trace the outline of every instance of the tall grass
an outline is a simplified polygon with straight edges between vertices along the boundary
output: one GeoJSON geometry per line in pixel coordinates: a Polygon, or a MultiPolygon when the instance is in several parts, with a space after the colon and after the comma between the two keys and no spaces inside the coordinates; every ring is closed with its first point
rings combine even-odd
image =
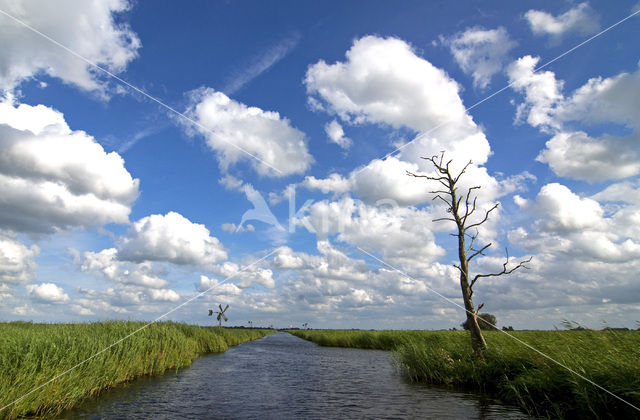
{"type": "MultiPolygon", "coordinates": [[[[394,360],[411,381],[467,388],[490,393],[507,403],[516,404],[532,415],[557,418],[640,418],[638,411],[498,331],[489,331],[484,333],[489,347],[485,363],[473,358],[468,331],[375,331],[319,330],[314,331],[289,331],[295,335],[325,345],[392,350],[394,360]]],[[[640,331],[587,331],[519,331],[511,334],[636,406],[640,408],[640,331]]]]}
{"type": "MultiPolygon", "coordinates": [[[[28,415],[32,416],[55,415],[118,384],[132,380],[139,376],[161,374],[168,369],[177,369],[190,365],[193,359],[202,353],[223,352],[230,346],[265,336],[273,330],[234,330],[166,322],[152,324],[89,361],[22,399],[0,412],[0,418],[12,418],[28,415]]],[[[141,322],[112,321],[87,324],[36,324],[20,322],[0,323],[0,407],[7,405],[63,372],[145,325],[141,322]]]]}

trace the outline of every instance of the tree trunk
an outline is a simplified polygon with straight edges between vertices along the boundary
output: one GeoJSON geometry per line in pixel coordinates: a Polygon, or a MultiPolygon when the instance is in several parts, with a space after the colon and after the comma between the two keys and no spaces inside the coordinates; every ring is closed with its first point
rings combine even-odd
{"type": "Polygon", "coordinates": [[[460,266],[460,282],[464,305],[466,312],[471,339],[472,348],[477,358],[484,361],[484,352],[486,351],[487,345],[479,326],[475,309],[472,298],[472,291],[469,282],[469,263],[467,257],[465,239],[465,229],[464,224],[459,215],[455,191],[453,188],[451,194],[453,202],[453,213],[458,229],[458,247],[460,266]]]}
{"type": "Polygon", "coordinates": [[[472,347],[475,354],[478,359],[484,360],[484,353],[487,349],[487,345],[478,323],[477,317],[472,299],[467,277],[461,273],[461,277],[460,280],[464,304],[466,310],[467,320],[467,324],[469,327],[472,347]]]}
{"type": "Polygon", "coordinates": [[[445,151],[440,156],[422,157],[433,164],[436,170],[436,176],[417,174],[407,171],[408,175],[418,178],[424,178],[439,183],[439,189],[431,192],[439,200],[447,205],[446,211],[452,215],[434,219],[433,221],[450,221],[455,222],[457,229],[458,250],[460,265],[453,265],[460,270],[460,284],[474,353],[478,359],[483,360],[487,345],[478,323],[477,312],[472,301],[473,287],[479,278],[500,276],[510,274],[520,268],[528,268],[525,264],[531,261],[531,257],[522,261],[511,269],[506,268],[509,262],[508,252],[501,272],[486,274],[477,274],[470,283],[469,274],[469,262],[478,255],[485,255],[483,252],[490,247],[491,243],[474,248],[474,243],[478,236],[478,227],[486,222],[491,212],[498,208],[499,202],[486,211],[482,219],[471,222],[469,218],[476,210],[477,195],[473,191],[482,188],[478,186],[464,188],[459,198],[456,184],[472,162],[468,162],[456,176],[452,175],[449,165],[452,161],[444,162],[445,151]],[[470,235],[471,241],[468,249],[465,243],[465,237],[467,230],[475,228],[475,235],[470,235]]]}

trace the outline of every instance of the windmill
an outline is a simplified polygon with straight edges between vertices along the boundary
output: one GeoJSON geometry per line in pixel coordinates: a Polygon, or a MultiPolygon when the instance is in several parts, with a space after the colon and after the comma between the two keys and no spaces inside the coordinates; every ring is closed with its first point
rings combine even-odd
{"type": "Polygon", "coordinates": [[[303,328],[305,328],[305,330],[308,326],[308,323],[306,322],[302,324],[303,328]]]}
{"type": "Polygon", "coordinates": [[[252,328],[253,321],[249,320],[248,322],[249,326],[249,328],[252,328]]]}
{"type": "MultiPolygon", "coordinates": [[[[219,303],[219,311],[215,311],[216,314],[218,314],[216,319],[219,321],[219,327],[221,327],[222,321],[223,319],[225,322],[229,320],[228,319],[224,313],[229,307],[228,303],[224,309],[223,310],[221,305],[219,303]]],[[[212,316],[214,312],[212,309],[209,309],[209,316],[212,316]]]]}

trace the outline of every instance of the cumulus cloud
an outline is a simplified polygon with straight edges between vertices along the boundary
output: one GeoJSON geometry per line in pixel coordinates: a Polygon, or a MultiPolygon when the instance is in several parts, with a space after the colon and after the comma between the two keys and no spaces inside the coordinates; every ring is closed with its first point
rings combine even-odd
{"type": "Polygon", "coordinates": [[[528,55],[520,58],[510,65],[507,70],[513,89],[525,94],[525,101],[517,107],[516,122],[526,117],[526,121],[533,127],[540,127],[546,131],[550,131],[559,128],[559,124],[554,115],[556,107],[564,98],[562,94],[563,82],[556,80],[555,74],[550,71],[538,72],[534,71],[540,59],[528,55]]]}
{"type": "Polygon", "coordinates": [[[331,193],[340,194],[348,192],[352,187],[351,181],[336,173],[332,173],[326,178],[319,179],[314,176],[307,176],[301,184],[304,187],[311,190],[319,190],[326,194],[327,193],[331,193]]]}
{"type": "Polygon", "coordinates": [[[279,112],[265,111],[256,107],[251,107],[231,99],[224,94],[209,88],[203,88],[191,93],[191,103],[185,114],[201,125],[189,126],[190,133],[197,133],[207,138],[207,145],[217,153],[219,164],[224,171],[241,161],[247,161],[260,175],[271,176],[282,176],[305,172],[314,161],[308,151],[304,133],[292,126],[289,120],[280,116],[279,112]]]}
{"type": "Polygon", "coordinates": [[[117,241],[118,259],[137,262],[150,261],[164,261],[182,265],[190,264],[197,265],[208,265],[226,259],[228,254],[218,239],[210,235],[209,230],[202,224],[193,223],[178,213],[170,212],[165,215],[151,215],[134,222],[126,234],[117,241]]]}
{"type": "Polygon", "coordinates": [[[326,133],[330,141],[338,145],[343,149],[348,149],[352,146],[353,142],[350,138],[346,137],[343,128],[335,119],[328,123],[324,127],[325,133],[326,133]]]}
{"type": "Polygon", "coordinates": [[[132,204],[138,196],[138,180],[133,178],[124,166],[124,160],[115,152],[107,153],[95,139],[83,131],[71,131],[60,112],[42,105],[32,106],[23,104],[16,106],[3,100],[0,104],[0,148],[3,152],[0,156],[0,190],[4,199],[0,202],[0,227],[17,232],[48,233],[68,228],[99,226],[110,222],[127,223],[132,204]]]}
{"type": "Polygon", "coordinates": [[[636,284],[629,274],[639,270],[640,244],[637,240],[640,231],[637,227],[640,220],[640,212],[634,197],[638,196],[637,185],[631,182],[623,182],[612,186],[590,197],[581,197],[566,186],[555,183],[543,186],[537,196],[529,201],[516,196],[516,202],[520,207],[523,214],[533,218],[533,222],[509,232],[509,241],[520,249],[534,254],[534,261],[528,270],[517,272],[509,282],[498,286],[495,294],[487,293],[489,302],[505,307],[505,302],[511,302],[515,308],[554,307],[559,319],[564,318],[562,306],[573,307],[577,305],[600,305],[607,303],[623,304],[637,301],[639,297],[636,284]]]}
{"type": "Polygon", "coordinates": [[[380,319],[392,314],[403,317],[424,316],[426,312],[438,319],[441,313],[443,320],[452,315],[451,310],[429,291],[432,287],[449,296],[459,293],[455,269],[437,263],[429,264],[420,270],[419,277],[409,278],[384,268],[374,269],[369,267],[363,259],[351,256],[327,240],[318,240],[317,245],[318,255],[313,255],[296,251],[284,246],[277,249],[272,265],[281,275],[281,285],[278,289],[279,293],[272,302],[279,307],[286,308],[289,313],[298,311],[302,313],[313,312],[315,321],[324,325],[333,325],[332,322],[348,322],[357,325],[367,325],[362,316],[362,310],[366,310],[368,315],[379,325],[380,319]],[[326,313],[331,313],[335,317],[339,317],[338,321],[322,316],[326,313]],[[402,309],[402,315],[394,312],[399,305],[402,309]]]}
{"type": "Polygon", "coordinates": [[[421,179],[407,177],[406,171],[419,172],[418,165],[400,160],[395,157],[389,157],[383,160],[375,159],[364,167],[354,170],[346,178],[338,174],[330,174],[326,179],[318,179],[312,176],[307,176],[301,185],[308,189],[321,191],[327,193],[341,194],[351,191],[359,198],[365,202],[371,204],[384,200],[401,205],[413,205],[425,202],[431,199],[430,192],[433,186],[421,179]]]}
{"type": "Polygon", "coordinates": [[[460,86],[444,72],[416,54],[411,46],[400,39],[367,36],[357,40],[347,52],[345,61],[329,64],[322,60],[308,67],[305,79],[308,94],[321,100],[327,110],[337,114],[344,121],[357,124],[366,122],[387,124],[393,127],[407,127],[417,131],[426,131],[441,125],[434,134],[450,139],[467,137],[478,132],[478,128],[466,111],[459,96],[460,86]]]}
{"type": "Polygon", "coordinates": [[[242,289],[232,283],[223,283],[214,278],[210,278],[202,274],[199,281],[196,285],[196,290],[200,292],[207,292],[215,295],[236,296],[242,294],[242,289]]]}
{"type": "Polygon", "coordinates": [[[515,46],[516,42],[511,40],[505,28],[501,27],[495,29],[487,30],[481,27],[472,27],[463,32],[459,32],[450,37],[442,38],[442,42],[449,47],[456,62],[465,73],[472,76],[474,86],[484,89],[489,85],[493,76],[501,71],[507,59],[510,50],[515,46]]]}
{"type": "Polygon", "coordinates": [[[555,114],[561,121],[569,121],[584,120],[586,124],[609,123],[616,123],[637,129],[640,128],[640,69],[632,73],[623,72],[610,78],[597,77],[589,79],[584,85],[575,90],[571,96],[564,101],[561,107],[557,107],[555,114]]]}
{"type": "Polygon", "coordinates": [[[566,98],[562,93],[563,81],[557,80],[553,71],[533,72],[540,59],[526,56],[513,63],[507,70],[514,89],[524,94],[524,100],[517,108],[517,120],[525,118],[530,125],[552,135],[537,158],[539,162],[547,163],[556,174],[565,177],[590,181],[625,178],[640,173],[640,140],[639,123],[640,71],[629,73],[624,72],[609,78],[596,77],[589,80],[566,98]],[[602,125],[615,125],[629,134],[621,134],[619,129],[614,134],[604,133],[591,136],[586,130],[592,127],[602,130],[602,125]],[[584,130],[574,129],[575,124],[583,125],[584,130]]]}
{"type": "Polygon", "coordinates": [[[27,291],[29,296],[36,299],[42,302],[49,303],[63,303],[69,300],[69,296],[66,294],[62,288],[53,283],[42,283],[38,285],[33,285],[31,284],[26,286],[27,291]]]}
{"type": "MultiPolygon", "coordinates": [[[[303,184],[308,187],[337,192],[350,188],[360,198],[369,203],[382,199],[394,200],[401,205],[415,205],[431,199],[427,192],[436,188],[423,180],[409,179],[405,171],[433,173],[433,167],[421,157],[446,151],[448,159],[453,159],[451,169],[456,173],[470,160],[474,161],[469,175],[479,183],[499,184],[480,165],[486,164],[491,152],[490,145],[482,131],[466,111],[459,94],[460,86],[443,71],[417,55],[410,45],[399,39],[367,36],[355,41],[347,52],[345,61],[332,64],[321,61],[309,67],[305,79],[308,94],[323,104],[322,109],[336,114],[344,121],[351,124],[374,123],[398,128],[405,127],[418,133],[410,143],[403,145],[398,156],[374,160],[344,177],[332,174],[326,181],[308,177],[303,184]]],[[[486,187],[486,191],[499,189],[486,187]]]]}
{"type": "Polygon", "coordinates": [[[138,264],[120,261],[118,258],[118,251],[114,248],[109,248],[98,252],[94,252],[86,251],[80,258],[79,254],[75,259],[80,265],[82,271],[100,275],[116,283],[158,289],[166,287],[169,283],[158,276],[158,273],[154,271],[150,263],[146,262],[138,264]]]}
{"type": "Polygon", "coordinates": [[[537,228],[542,231],[564,232],[579,231],[587,229],[599,229],[603,227],[603,210],[597,201],[589,198],[581,198],[565,186],[557,183],[551,183],[542,187],[534,202],[528,202],[516,196],[516,204],[537,216],[537,228]]]}
{"type": "Polygon", "coordinates": [[[627,181],[611,184],[603,190],[590,197],[598,201],[613,202],[619,202],[640,205],[640,180],[637,179],[632,181],[627,181]]]}
{"type": "MultiPolygon", "coordinates": [[[[430,166],[424,164],[420,165],[390,156],[383,160],[376,158],[363,167],[357,168],[345,177],[335,172],[322,180],[309,175],[300,185],[311,190],[318,190],[324,193],[332,193],[337,196],[350,192],[357,198],[370,205],[397,205],[402,206],[417,205],[432,201],[434,196],[433,191],[439,188],[438,183],[421,178],[407,177],[407,171],[421,175],[432,175],[430,166]]],[[[522,173],[500,179],[490,176],[485,168],[472,165],[467,170],[467,175],[460,180],[460,187],[467,188],[473,186],[482,186],[477,195],[480,202],[492,203],[500,197],[520,191],[526,190],[526,183],[537,178],[526,171],[522,173]]]]}
{"type": "Polygon", "coordinates": [[[39,253],[39,249],[35,244],[29,248],[15,238],[0,234],[0,289],[3,285],[3,283],[14,284],[28,283],[34,279],[36,266],[35,258],[39,253]]]}
{"type": "Polygon", "coordinates": [[[380,251],[386,261],[402,265],[406,269],[410,270],[433,262],[444,255],[444,250],[435,243],[433,232],[433,216],[428,210],[393,206],[370,206],[349,197],[343,197],[337,201],[319,201],[310,206],[306,215],[297,220],[298,224],[315,233],[320,240],[325,240],[331,235],[336,235],[339,241],[365,249],[380,251]]]}
{"type": "MultiPolygon", "coordinates": [[[[551,254],[555,257],[570,257],[593,263],[612,263],[632,260],[640,257],[640,244],[636,242],[638,231],[631,222],[639,217],[637,205],[627,205],[615,208],[608,214],[598,201],[592,198],[581,198],[565,186],[555,183],[545,185],[534,200],[526,200],[516,197],[516,202],[522,210],[535,218],[532,230],[520,228],[510,234],[512,240],[542,254],[551,254]]],[[[593,196],[603,198],[606,194],[593,196]]],[[[610,280],[616,276],[609,276],[610,280]]]]}
{"type": "Polygon", "coordinates": [[[577,33],[581,35],[588,35],[597,32],[600,27],[598,16],[588,3],[584,2],[577,5],[573,8],[562,14],[554,16],[544,11],[536,10],[531,9],[525,13],[525,17],[532,31],[536,35],[548,35],[557,39],[568,33],[577,33]]]}
{"type": "Polygon", "coordinates": [[[243,289],[251,286],[255,283],[271,289],[275,287],[275,282],[273,278],[273,274],[271,270],[267,268],[262,268],[259,264],[253,265],[249,262],[243,267],[234,262],[228,262],[212,267],[212,272],[226,279],[243,289]]]}
{"type": "Polygon", "coordinates": [[[146,312],[159,310],[158,305],[168,302],[176,302],[180,300],[180,294],[166,286],[170,283],[161,277],[163,270],[155,269],[151,262],[136,263],[118,260],[118,250],[112,247],[98,252],[87,251],[83,253],[73,250],[74,260],[83,272],[101,277],[117,287],[108,287],[102,290],[97,290],[81,288],[77,290],[82,297],[74,300],[74,304],[71,308],[72,312],[82,315],[91,315],[97,313],[102,315],[106,313],[123,314],[132,310],[146,312]]]}
{"type": "Polygon", "coordinates": [[[557,175],[572,178],[590,181],[625,178],[640,173],[640,131],[626,137],[613,136],[606,134],[595,138],[582,131],[574,132],[560,132],[546,142],[545,149],[538,155],[537,160],[547,164],[557,175]]]}
{"type": "Polygon", "coordinates": [[[156,312],[166,308],[166,302],[177,302],[180,298],[179,294],[172,290],[168,289],[147,289],[130,285],[118,285],[118,288],[110,287],[103,290],[97,290],[80,288],[76,291],[83,297],[74,300],[73,302],[78,305],[75,309],[76,313],[84,309],[88,309],[94,312],[102,314],[106,313],[123,314],[134,312],[156,312]]]}
{"type": "MultiPolygon", "coordinates": [[[[130,6],[127,0],[90,1],[76,0],[57,4],[46,1],[32,1],[20,3],[9,0],[2,0],[0,4],[2,10],[64,45],[90,61],[97,64],[113,73],[118,73],[124,70],[129,62],[135,58],[141,45],[137,36],[126,23],[115,22],[114,14],[128,10],[130,6]]],[[[90,65],[60,48],[44,38],[3,15],[3,22],[0,28],[0,43],[4,46],[0,52],[0,89],[10,91],[14,89],[23,81],[44,73],[85,90],[104,92],[104,79],[102,74],[98,72],[90,65]]]]}

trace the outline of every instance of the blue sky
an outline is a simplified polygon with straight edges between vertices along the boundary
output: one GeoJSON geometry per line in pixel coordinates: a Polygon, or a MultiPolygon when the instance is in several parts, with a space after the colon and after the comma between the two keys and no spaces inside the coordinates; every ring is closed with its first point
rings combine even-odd
{"type": "Polygon", "coordinates": [[[492,249],[472,266],[473,273],[501,270],[506,247],[514,262],[532,256],[531,269],[477,283],[476,299],[503,324],[521,328],[551,328],[566,319],[594,327],[609,325],[635,327],[640,319],[640,288],[637,277],[640,252],[640,81],[637,14],[539,70],[542,66],[639,9],[636,2],[385,2],[113,2],[70,2],[55,8],[45,3],[0,1],[0,63],[0,213],[0,320],[85,321],[120,318],[152,320],[200,292],[211,289],[167,318],[205,324],[208,307],[228,302],[231,325],[258,325],[375,328],[448,328],[459,325],[465,313],[432,291],[461,304],[450,225],[431,222],[447,210],[435,203],[428,182],[407,177],[405,171],[429,173],[432,168],[421,158],[445,151],[457,168],[472,159],[465,185],[483,185],[479,198],[484,210],[499,202],[501,208],[479,232],[492,249]],[[160,105],[77,57],[93,62],[165,105],[160,105]],[[270,211],[240,225],[244,213],[261,203],[270,211]],[[361,250],[402,271],[395,273],[361,250]],[[23,24],[67,47],[67,51],[23,24]]]}

